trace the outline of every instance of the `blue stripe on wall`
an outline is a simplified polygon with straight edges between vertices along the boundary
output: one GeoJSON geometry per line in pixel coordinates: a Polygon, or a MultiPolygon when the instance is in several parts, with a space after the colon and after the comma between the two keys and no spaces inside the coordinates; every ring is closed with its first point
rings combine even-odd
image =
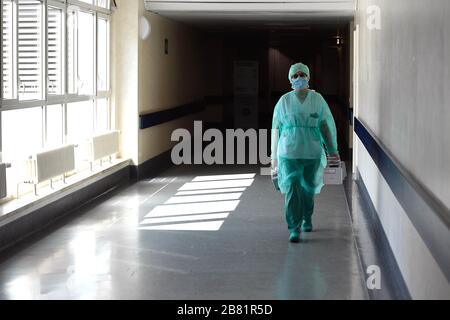
{"type": "Polygon", "coordinates": [[[354,117],[354,130],[367,150],[394,194],[415,227],[448,280],[450,282],[450,210],[429,192],[413,177],[404,170],[397,163],[392,156],[389,155],[385,148],[366,127],[360,120],[354,117]]]}
{"type": "Polygon", "coordinates": [[[167,122],[192,114],[194,114],[205,110],[205,106],[203,102],[196,102],[188,104],[166,110],[139,115],[139,125],[140,129],[144,129],[148,128],[167,122]]]}

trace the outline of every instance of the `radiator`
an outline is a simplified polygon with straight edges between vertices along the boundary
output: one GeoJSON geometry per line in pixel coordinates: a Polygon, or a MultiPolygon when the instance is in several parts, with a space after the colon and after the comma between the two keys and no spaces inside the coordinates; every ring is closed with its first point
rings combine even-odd
{"type": "Polygon", "coordinates": [[[108,157],[114,154],[119,152],[119,131],[112,131],[107,133],[99,135],[93,137],[91,143],[91,148],[89,160],[92,162],[98,160],[108,157]]]}
{"type": "Polygon", "coordinates": [[[27,171],[28,183],[37,184],[55,177],[60,176],[64,177],[65,173],[75,170],[75,145],[71,144],[62,147],[44,151],[33,155],[27,162],[27,171]]]}
{"type": "Polygon", "coordinates": [[[7,196],[6,181],[6,164],[0,163],[0,199],[4,198],[7,196]]]}

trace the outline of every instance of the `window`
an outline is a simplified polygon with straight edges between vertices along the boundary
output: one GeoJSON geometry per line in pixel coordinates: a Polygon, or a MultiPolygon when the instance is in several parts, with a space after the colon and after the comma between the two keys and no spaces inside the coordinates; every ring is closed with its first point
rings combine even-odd
{"type": "Polygon", "coordinates": [[[19,0],[18,5],[18,67],[19,89],[19,100],[42,100],[42,56],[43,58],[42,49],[42,3],[37,0],[19,0]]]}
{"type": "Polygon", "coordinates": [[[61,146],[64,142],[63,137],[64,136],[63,107],[62,105],[50,105],[45,107],[45,115],[46,123],[45,121],[46,132],[45,147],[50,148],[61,146]]]}
{"type": "Polygon", "coordinates": [[[75,10],[69,13],[70,18],[68,22],[68,26],[69,30],[68,35],[68,51],[69,67],[68,71],[69,75],[69,93],[84,95],[94,95],[95,55],[95,18],[94,13],[75,10]]]}
{"type": "Polygon", "coordinates": [[[14,13],[15,3],[10,0],[3,0],[2,3],[2,51],[2,87],[1,87],[3,99],[15,99],[15,79],[14,60],[15,56],[14,45],[14,40],[15,36],[14,29],[15,24],[14,13]]]}
{"type": "Polygon", "coordinates": [[[29,156],[43,148],[54,148],[66,143],[82,144],[95,133],[103,132],[111,128],[111,121],[115,116],[110,107],[110,25],[109,16],[110,0],[1,0],[1,40],[0,129],[0,153],[4,162],[12,163],[7,172],[8,190],[14,195],[15,184],[19,182],[24,171],[24,162],[29,156]]]}
{"type": "Polygon", "coordinates": [[[97,6],[108,9],[110,9],[110,1],[108,0],[97,0],[97,6]]]}
{"type": "Polygon", "coordinates": [[[108,9],[110,8],[110,1],[108,0],[79,0],[79,1],[90,4],[94,4],[100,7],[108,9]]]}
{"type": "Polygon", "coordinates": [[[67,133],[66,142],[71,143],[76,143],[83,142],[93,135],[94,123],[94,114],[93,101],[82,101],[84,102],[71,103],[67,105],[67,133]]]}
{"type": "Polygon", "coordinates": [[[76,94],[77,92],[78,75],[77,66],[77,54],[78,50],[77,45],[77,11],[68,11],[67,28],[67,56],[68,60],[67,67],[68,78],[67,76],[68,86],[68,94],[76,94]]]}
{"type": "Polygon", "coordinates": [[[92,95],[94,92],[94,51],[95,44],[94,29],[94,15],[88,12],[78,11],[78,60],[83,62],[78,64],[78,93],[82,95],[92,95]]]}
{"type": "Polygon", "coordinates": [[[34,108],[30,108],[6,111],[2,112],[1,121],[2,119],[2,144],[3,160],[7,162],[12,162],[20,160],[25,160],[28,156],[42,148],[43,144],[42,137],[43,137],[42,124],[42,107],[36,107],[34,108]]]}
{"type": "Polygon", "coordinates": [[[15,194],[18,182],[23,182],[27,171],[25,163],[29,156],[42,148],[43,140],[43,134],[42,107],[30,108],[5,111],[1,111],[2,143],[3,161],[7,163],[11,163],[12,167],[7,170],[6,178],[7,182],[7,189],[10,195],[15,194]]]}
{"type": "Polygon", "coordinates": [[[99,17],[97,26],[98,42],[97,40],[98,46],[97,58],[98,68],[97,85],[98,91],[109,91],[109,31],[108,20],[100,18],[99,17]]]}
{"type": "Polygon", "coordinates": [[[110,129],[109,120],[109,103],[108,99],[99,99],[97,100],[96,109],[96,119],[95,121],[96,127],[95,129],[96,133],[101,133],[106,131],[110,129]]]}
{"type": "Polygon", "coordinates": [[[47,32],[48,36],[48,64],[47,68],[48,72],[48,94],[53,95],[60,95],[64,93],[64,74],[63,70],[64,62],[63,58],[64,56],[63,27],[63,10],[59,8],[49,7],[47,15],[48,17],[48,28],[47,32]]]}

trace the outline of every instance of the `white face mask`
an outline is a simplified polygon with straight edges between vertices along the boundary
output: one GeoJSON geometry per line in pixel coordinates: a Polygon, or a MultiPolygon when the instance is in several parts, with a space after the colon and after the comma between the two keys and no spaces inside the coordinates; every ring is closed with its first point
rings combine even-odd
{"type": "Polygon", "coordinates": [[[307,78],[297,77],[296,79],[292,79],[291,84],[292,82],[292,89],[296,90],[300,90],[305,89],[308,87],[309,80],[307,78]]]}

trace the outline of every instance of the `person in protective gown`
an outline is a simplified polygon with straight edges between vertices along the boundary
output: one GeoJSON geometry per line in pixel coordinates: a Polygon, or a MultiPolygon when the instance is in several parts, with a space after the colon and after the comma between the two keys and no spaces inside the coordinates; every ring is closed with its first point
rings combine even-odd
{"type": "Polygon", "coordinates": [[[320,193],[323,183],[323,175],[327,162],[327,155],[332,160],[339,160],[337,141],[336,126],[330,108],[321,94],[309,89],[310,72],[308,67],[301,63],[296,63],[290,67],[288,78],[292,85],[293,90],[283,95],[279,100],[274,109],[272,125],[272,140],[271,149],[272,169],[278,172],[278,182],[281,193],[285,195],[285,216],[290,235],[289,242],[299,242],[301,231],[310,233],[313,229],[312,218],[314,210],[314,196],[320,193]]]}

